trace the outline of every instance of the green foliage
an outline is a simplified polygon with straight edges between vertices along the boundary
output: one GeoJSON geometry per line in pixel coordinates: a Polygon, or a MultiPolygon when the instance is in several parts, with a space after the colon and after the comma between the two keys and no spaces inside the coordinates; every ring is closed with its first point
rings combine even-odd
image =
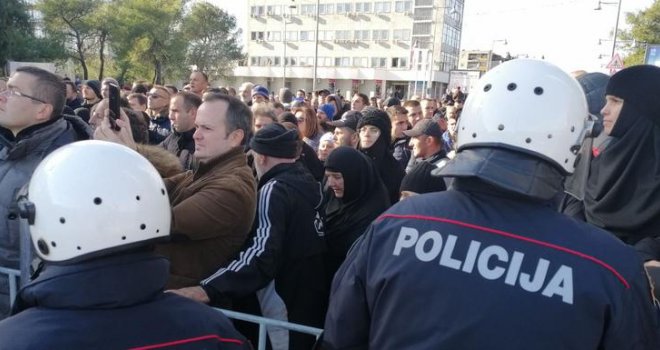
{"type": "Polygon", "coordinates": [[[242,59],[241,49],[237,42],[240,30],[236,29],[236,19],[211,4],[195,2],[192,6],[186,6],[189,0],[38,0],[37,7],[43,14],[45,31],[53,37],[53,41],[67,48],[68,56],[79,64],[85,79],[89,76],[113,76],[121,80],[145,79],[159,83],[187,78],[191,65],[207,72],[213,78],[229,76],[234,61],[242,59]]]}
{"type": "Polygon", "coordinates": [[[34,34],[34,27],[28,12],[29,9],[24,2],[16,0],[2,0],[0,3],[0,66],[3,66],[9,60],[38,62],[51,61],[62,58],[64,55],[63,49],[59,43],[48,37],[36,37],[34,34]]]}
{"type": "Polygon", "coordinates": [[[83,72],[83,78],[88,79],[88,72],[87,61],[96,47],[99,35],[99,30],[94,19],[94,14],[104,2],[93,0],[39,0],[36,5],[36,9],[42,13],[45,31],[50,34],[53,38],[59,38],[63,46],[65,47],[69,57],[80,64],[83,72]]]}
{"type": "Polygon", "coordinates": [[[231,63],[244,58],[237,40],[242,30],[236,28],[236,19],[221,9],[211,4],[202,2],[193,4],[190,12],[183,20],[181,31],[184,38],[188,43],[186,62],[188,66],[196,66],[198,70],[204,71],[212,78],[226,78],[231,69],[231,63]]]}
{"type": "Polygon", "coordinates": [[[626,66],[644,63],[646,44],[660,44],[660,1],[656,0],[650,7],[637,13],[628,13],[626,17],[627,21],[631,26],[630,30],[623,32],[621,36],[624,40],[634,40],[636,45],[627,45],[632,52],[623,59],[626,66]]]}

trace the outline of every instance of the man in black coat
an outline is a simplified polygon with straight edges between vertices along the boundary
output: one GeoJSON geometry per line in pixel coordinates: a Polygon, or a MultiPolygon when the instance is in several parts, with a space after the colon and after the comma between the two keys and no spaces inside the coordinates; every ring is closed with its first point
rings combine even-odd
{"type": "MultiPolygon", "coordinates": [[[[301,141],[297,130],[289,130],[280,124],[274,123],[261,128],[249,142],[254,156],[254,163],[259,179],[258,205],[252,233],[245,246],[236,259],[201,282],[201,286],[185,288],[172,291],[199,301],[214,304],[233,299],[238,299],[257,293],[264,316],[320,328],[323,323],[327,301],[327,291],[324,280],[324,231],[321,214],[321,186],[301,164],[296,162],[301,141]],[[266,312],[275,309],[283,310],[283,313],[275,314],[266,312]],[[267,289],[274,281],[274,292],[267,289]]],[[[292,332],[288,337],[289,349],[309,349],[316,339],[312,336],[292,332]]],[[[281,342],[281,337],[277,339],[271,334],[271,342],[281,342]]]]}

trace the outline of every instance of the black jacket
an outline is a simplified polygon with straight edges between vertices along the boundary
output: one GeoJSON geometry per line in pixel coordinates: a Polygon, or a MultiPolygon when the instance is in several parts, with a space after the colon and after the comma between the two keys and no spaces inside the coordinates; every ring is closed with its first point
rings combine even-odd
{"type": "MultiPolygon", "coordinates": [[[[38,165],[45,157],[58,148],[72,142],[89,139],[92,133],[90,127],[78,117],[65,115],[24,129],[15,136],[7,129],[0,127],[0,219],[0,266],[13,269],[21,269],[25,281],[30,274],[29,267],[31,263],[31,244],[21,243],[21,220],[16,211],[15,201],[17,192],[29,182],[30,177],[38,165]]],[[[9,311],[8,282],[6,275],[0,273],[0,318],[6,317],[9,311]]]]}
{"type": "Polygon", "coordinates": [[[162,293],[167,280],[169,264],[165,258],[149,253],[131,253],[97,259],[72,265],[48,265],[37,279],[23,288],[19,294],[13,316],[0,322],[0,349],[114,349],[175,347],[185,349],[251,349],[244,338],[239,334],[225,316],[209,307],[171,293],[162,293]]]}
{"type": "Polygon", "coordinates": [[[411,150],[409,146],[410,137],[397,138],[393,143],[393,156],[399,163],[402,168],[408,170],[407,167],[409,161],[411,157],[411,150]]]}
{"type": "MultiPolygon", "coordinates": [[[[322,327],[327,303],[327,290],[324,283],[324,267],[323,256],[325,248],[323,238],[324,232],[321,214],[321,187],[299,163],[277,165],[262,176],[259,183],[258,204],[254,225],[250,237],[237,258],[208,278],[200,282],[213,302],[219,302],[226,298],[239,298],[247,296],[263,288],[274,280],[276,291],[283,301],[287,310],[288,321],[315,327],[322,327]]],[[[299,335],[291,332],[290,341],[291,349],[308,348],[314,343],[314,337],[299,335]]]]}
{"type": "Polygon", "coordinates": [[[547,203],[517,197],[477,181],[463,185],[463,179],[456,179],[454,190],[414,196],[399,203],[374,222],[367,233],[355,244],[333,283],[330,305],[325,325],[325,349],[658,349],[657,310],[651,301],[649,286],[643,268],[634,251],[603,230],[556,213],[547,203]]]}
{"type": "Polygon", "coordinates": [[[195,149],[195,143],[193,138],[196,128],[182,133],[174,131],[163,140],[160,144],[160,146],[178,157],[181,164],[184,169],[189,170],[193,170],[193,156],[195,149]]]}

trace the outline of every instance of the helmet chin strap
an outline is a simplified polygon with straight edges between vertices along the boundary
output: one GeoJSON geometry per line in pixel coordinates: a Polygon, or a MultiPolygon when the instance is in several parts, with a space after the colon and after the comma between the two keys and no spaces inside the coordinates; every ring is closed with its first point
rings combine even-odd
{"type": "Polygon", "coordinates": [[[17,204],[19,216],[24,219],[27,219],[29,225],[33,225],[35,222],[36,208],[33,202],[29,201],[26,194],[18,197],[17,200],[17,204]]]}
{"type": "Polygon", "coordinates": [[[581,148],[582,144],[586,138],[595,138],[599,135],[602,130],[602,124],[597,123],[598,118],[595,116],[590,114],[585,121],[584,126],[579,136],[576,144],[572,145],[570,149],[572,153],[577,155],[581,148]]]}

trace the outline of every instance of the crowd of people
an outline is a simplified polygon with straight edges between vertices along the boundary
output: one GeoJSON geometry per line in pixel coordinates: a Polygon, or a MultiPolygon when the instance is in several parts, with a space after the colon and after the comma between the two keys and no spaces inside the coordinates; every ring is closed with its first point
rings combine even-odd
{"type": "Polygon", "coordinates": [[[21,289],[15,300],[9,300],[9,277],[0,277],[0,313],[9,317],[0,323],[0,348],[90,346],[102,341],[112,348],[185,344],[194,347],[248,348],[259,336],[253,325],[230,321],[197,302],[324,329],[322,339],[269,326],[268,343],[274,349],[423,348],[658,349],[660,328],[652,281],[660,278],[660,153],[660,106],[654,97],[660,89],[660,67],[632,66],[610,77],[596,73],[576,72],[571,76],[543,61],[517,59],[501,65],[484,76],[468,96],[458,87],[438,97],[373,98],[355,90],[349,99],[325,89],[314,91],[280,89],[276,94],[264,86],[246,82],[237,87],[213,87],[206,74],[195,70],[185,86],[155,85],[140,81],[122,90],[120,115],[111,113],[109,90],[123,87],[113,78],[75,82],[34,67],[19,68],[0,91],[0,266],[21,271],[21,289]],[[128,329],[153,322],[163,327],[147,327],[143,340],[128,329]],[[79,326],[91,332],[78,339],[70,333],[79,326]],[[40,321],[64,319],[37,328],[40,321]]]}

